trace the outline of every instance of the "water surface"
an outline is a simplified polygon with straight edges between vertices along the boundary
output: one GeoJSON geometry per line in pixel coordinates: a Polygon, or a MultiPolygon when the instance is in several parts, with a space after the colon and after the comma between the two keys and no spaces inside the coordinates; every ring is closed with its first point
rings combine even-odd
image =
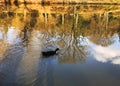
{"type": "Polygon", "coordinates": [[[46,6],[42,6],[38,4],[30,4],[32,5],[5,6],[3,5],[0,9],[0,86],[119,86],[120,82],[120,52],[119,54],[120,48],[120,14],[119,5],[60,5],[46,6]],[[52,56],[48,58],[43,58],[41,52],[45,50],[55,50],[58,46],[60,49],[59,54],[52,56]]]}

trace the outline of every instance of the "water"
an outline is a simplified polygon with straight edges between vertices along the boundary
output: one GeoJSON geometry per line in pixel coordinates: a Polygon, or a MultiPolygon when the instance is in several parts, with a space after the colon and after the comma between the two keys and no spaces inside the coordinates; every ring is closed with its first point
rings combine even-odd
{"type": "Polygon", "coordinates": [[[97,86],[119,86],[120,82],[120,52],[119,54],[120,48],[120,14],[119,5],[62,5],[42,6],[38,4],[25,5],[21,5],[17,6],[5,6],[3,5],[0,9],[0,86],[97,86]],[[47,50],[55,50],[58,46],[60,49],[59,54],[45,58],[44,59],[40,52],[47,50]]]}

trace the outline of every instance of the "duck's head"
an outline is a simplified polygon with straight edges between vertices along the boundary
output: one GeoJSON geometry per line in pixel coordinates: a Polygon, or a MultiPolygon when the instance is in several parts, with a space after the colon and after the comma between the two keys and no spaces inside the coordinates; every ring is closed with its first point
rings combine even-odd
{"type": "Polygon", "coordinates": [[[56,51],[56,55],[60,49],[58,48],[56,48],[55,53],[56,51]]]}

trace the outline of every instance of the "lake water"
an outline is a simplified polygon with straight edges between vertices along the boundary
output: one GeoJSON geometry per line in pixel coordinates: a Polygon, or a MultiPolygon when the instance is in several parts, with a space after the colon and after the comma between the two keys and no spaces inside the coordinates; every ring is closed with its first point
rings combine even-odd
{"type": "Polygon", "coordinates": [[[120,84],[120,5],[56,5],[42,6],[38,4],[24,5],[22,4],[17,6],[12,6],[6,5],[8,6],[1,5],[0,10],[0,86],[119,86],[120,84]],[[47,58],[43,58],[41,52],[47,50],[54,50],[57,48],[61,48],[57,55],[50,56],[47,58]]]}

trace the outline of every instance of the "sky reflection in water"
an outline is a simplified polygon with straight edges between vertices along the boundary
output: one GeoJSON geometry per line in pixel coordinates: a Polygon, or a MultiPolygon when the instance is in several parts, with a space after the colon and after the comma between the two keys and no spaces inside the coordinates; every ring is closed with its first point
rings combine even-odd
{"type": "MultiPolygon", "coordinates": [[[[88,39],[86,36],[85,40],[87,40],[87,43],[83,41],[83,42],[80,43],[84,46],[88,45],[86,46],[89,46],[88,51],[89,49],[91,53],[96,60],[97,61],[102,62],[104,63],[109,62],[113,64],[117,64],[120,65],[120,55],[119,50],[120,52],[120,46],[119,37],[117,34],[113,36],[112,39],[113,41],[114,39],[114,43],[113,44],[106,47],[100,46],[102,45],[97,45],[90,41],[88,36],[88,39]]],[[[18,29],[13,28],[15,27],[10,27],[8,30],[6,40],[10,45],[13,45],[21,42],[22,41],[19,37],[18,34],[19,36],[20,30],[18,29]]],[[[40,44],[40,40],[37,39],[37,36],[43,35],[41,34],[40,33],[35,31],[35,33],[37,33],[36,37],[32,40],[34,40],[34,43],[36,43],[34,46],[37,44],[40,44]]],[[[52,38],[48,40],[50,41],[55,41],[60,37],[58,36],[56,38],[52,38]]],[[[1,32],[0,35],[1,33],[0,38],[2,39],[3,34],[1,32]]],[[[35,47],[38,48],[38,46],[35,47]]],[[[81,35],[80,37],[82,37],[81,35]]]]}
{"type": "Polygon", "coordinates": [[[100,62],[107,63],[105,62],[109,62],[113,64],[117,64],[120,65],[120,51],[119,53],[120,49],[120,43],[118,35],[116,35],[113,37],[113,41],[114,40],[116,41],[111,45],[107,46],[109,47],[104,47],[100,45],[97,45],[89,41],[88,42],[91,48],[91,52],[96,60],[100,62]]]}

